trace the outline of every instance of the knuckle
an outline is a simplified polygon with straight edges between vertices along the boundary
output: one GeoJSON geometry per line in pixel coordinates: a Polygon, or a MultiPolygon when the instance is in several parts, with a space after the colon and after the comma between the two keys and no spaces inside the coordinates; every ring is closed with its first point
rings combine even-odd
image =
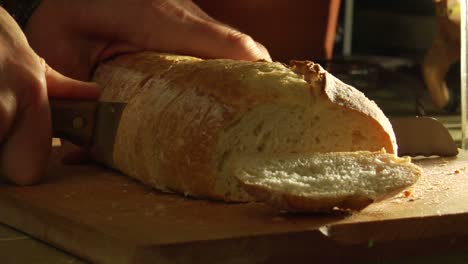
{"type": "Polygon", "coordinates": [[[169,16],[173,18],[184,20],[192,17],[190,12],[183,5],[175,3],[175,1],[165,0],[157,0],[151,2],[152,10],[155,12],[160,16],[160,15],[169,16]]]}
{"type": "Polygon", "coordinates": [[[41,66],[37,69],[27,69],[24,73],[24,78],[25,82],[23,83],[22,87],[18,87],[23,90],[21,96],[27,104],[34,104],[43,101],[47,96],[47,90],[46,75],[49,68],[45,63],[43,59],[41,59],[41,66]]]}
{"type": "Polygon", "coordinates": [[[154,0],[149,2],[151,7],[151,10],[157,12],[157,13],[161,13],[165,12],[169,7],[170,9],[170,1],[166,0],[154,0]]]}
{"type": "Polygon", "coordinates": [[[23,63],[25,64],[14,62],[8,63],[8,70],[10,74],[9,83],[10,89],[12,89],[15,96],[20,102],[22,104],[31,104],[47,97],[47,93],[46,74],[48,69],[44,60],[43,59],[27,58],[28,63],[23,63]]]}

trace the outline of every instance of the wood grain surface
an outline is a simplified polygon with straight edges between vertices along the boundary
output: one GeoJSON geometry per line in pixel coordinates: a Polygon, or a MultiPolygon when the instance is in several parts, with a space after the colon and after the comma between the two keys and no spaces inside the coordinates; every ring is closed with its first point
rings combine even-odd
{"type": "Polygon", "coordinates": [[[468,248],[468,153],[462,151],[457,158],[434,158],[417,161],[425,170],[423,177],[411,191],[380,203],[374,204],[360,212],[351,214],[339,213],[332,215],[294,215],[281,213],[260,203],[232,204],[192,199],[173,194],[164,194],[148,188],[116,172],[95,165],[79,166],[65,166],[60,164],[61,149],[55,148],[47,180],[38,186],[18,187],[0,183],[0,222],[16,228],[84,259],[99,263],[274,263],[319,261],[338,262],[345,259],[362,260],[389,259],[402,256],[423,255],[464,250],[468,248]]]}

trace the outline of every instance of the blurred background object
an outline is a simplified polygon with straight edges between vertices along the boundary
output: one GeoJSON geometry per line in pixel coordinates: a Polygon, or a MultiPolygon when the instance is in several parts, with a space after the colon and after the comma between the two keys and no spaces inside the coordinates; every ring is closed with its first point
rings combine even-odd
{"type": "Polygon", "coordinates": [[[459,0],[389,0],[385,1],[365,0],[320,0],[316,1],[304,0],[226,0],[220,1],[194,0],[211,15],[249,34],[262,43],[269,49],[274,60],[287,62],[292,59],[309,59],[320,63],[329,71],[344,81],[359,89],[372,99],[389,115],[458,115],[460,110],[460,85],[459,50],[459,28],[457,24],[459,0]]]}
{"type": "Polygon", "coordinates": [[[318,62],[341,80],[359,89],[378,104],[388,116],[405,116],[426,115],[440,117],[458,142],[460,138],[460,105],[459,22],[459,0],[388,0],[384,1],[366,0],[316,0],[225,0],[221,1],[195,0],[206,12],[218,19],[249,34],[268,48],[274,60],[285,62],[294,59],[306,59],[318,62]]]}
{"type": "Polygon", "coordinates": [[[331,59],[335,42],[335,37],[341,0],[225,0],[220,1],[206,0],[194,0],[200,7],[215,18],[228,24],[252,36],[267,47],[275,60],[286,62],[292,59],[331,59]]]}
{"type": "Polygon", "coordinates": [[[375,100],[388,115],[457,115],[460,110],[460,88],[459,45],[455,36],[459,36],[459,29],[451,23],[451,41],[442,42],[438,40],[443,36],[440,32],[447,31],[447,27],[440,22],[448,22],[448,14],[457,15],[453,8],[447,9],[447,1],[418,0],[406,1],[401,0],[385,1],[359,0],[348,1],[353,3],[352,17],[348,19],[346,10],[342,10],[339,25],[345,33],[351,28],[352,40],[338,36],[335,48],[334,59],[330,63],[348,64],[347,70],[334,72],[345,81],[362,90],[369,97],[375,100]],[[451,54],[450,59],[446,56],[435,57],[430,54],[434,46],[451,54]],[[364,69],[356,73],[352,69],[357,67],[364,69]],[[440,87],[445,87],[446,93],[430,92],[444,90],[440,87]],[[441,5],[444,5],[445,13],[439,10],[441,5]],[[350,51],[346,52],[346,46],[350,46],[350,51]]]}
{"type": "Polygon", "coordinates": [[[454,93],[454,89],[450,90],[445,80],[448,72],[453,64],[460,60],[460,0],[435,0],[437,28],[436,35],[424,58],[422,65],[423,74],[425,82],[431,96],[434,106],[440,109],[445,108],[450,111],[456,106],[453,99],[459,99],[459,93],[454,93]]]}

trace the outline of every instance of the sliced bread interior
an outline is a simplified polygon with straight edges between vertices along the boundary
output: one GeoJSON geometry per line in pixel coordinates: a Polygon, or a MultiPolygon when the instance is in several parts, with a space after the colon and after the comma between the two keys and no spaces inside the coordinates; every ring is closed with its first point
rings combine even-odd
{"type": "Polygon", "coordinates": [[[282,210],[300,212],[328,212],[337,209],[343,209],[360,210],[372,203],[395,195],[415,183],[421,174],[422,169],[412,163],[409,157],[400,158],[384,151],[376,152],[359,151],[355,152],[340,152],[301,154],[289,154],[285,155],[246,157],[232,163],[234,175],[249,194],[256,198],[282,210]]]}

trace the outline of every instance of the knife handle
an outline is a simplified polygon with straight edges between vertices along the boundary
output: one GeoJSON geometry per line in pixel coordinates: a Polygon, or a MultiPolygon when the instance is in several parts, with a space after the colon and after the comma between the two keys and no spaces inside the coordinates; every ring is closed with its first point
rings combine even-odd
{"type": "Polygon", "coordinates": [[[72,143],[80,146],[92,144],[98,102],[89,100],[77,100],[55,99],[50,100],[52,123],[52,132],[53,136],[70,141],[72,143]]]}

